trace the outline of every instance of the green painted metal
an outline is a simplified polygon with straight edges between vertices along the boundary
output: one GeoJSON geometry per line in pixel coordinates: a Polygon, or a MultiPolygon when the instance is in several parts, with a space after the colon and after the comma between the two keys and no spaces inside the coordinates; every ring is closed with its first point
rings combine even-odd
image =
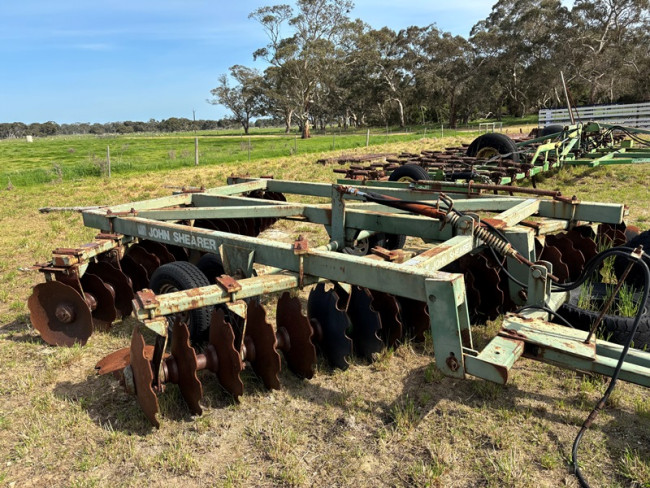
{"type": "Polygon", "coordinates": [[[463,275],[442,275],[435,279],[425,279],[426,300],[430,318],[431,335],[434,346],[434,353],[437,366],[445,375],[464,379],[465,371],[463,344],[463,336],[471,337],[469,318],[465,296],[465,287],[463,275]]]}
{"type": "Polygon", "coordinates": [[[476,356],[465,354],[465,366],[467,374],[485,379],[500,384],[506,384],[509,378],[509,373],[514,364],[522,355],[524,351],[524,342],[520,340],[512,339],[505,337],[497,336],[476,356]]]}
{"type": "MultiPolygon", "coordinates": [[[[505,234],[511,244],[518,252],[531,262],[536,262],[534,238],[535,233],[533,229],[520,226],[513,226],[505,231],[505,234]]],[[[526,265],[511,257],[507,257],[507,268],[510,274],[516,279],[523,283],[527,282],[530,270],[526,265]]],[[[526,301],[520,287],[516,286],[514,282],[510,280],[508,289],[511,301],[522,306],[526,301]]]]}

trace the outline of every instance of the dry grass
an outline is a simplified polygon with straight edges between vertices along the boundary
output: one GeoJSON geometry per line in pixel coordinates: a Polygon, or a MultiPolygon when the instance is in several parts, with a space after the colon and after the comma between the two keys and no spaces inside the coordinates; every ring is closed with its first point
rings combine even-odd
{"type": "MultiPolygon", "coordinates": [[[[435,368],[429,345],[408,344],[383,354],[372,367],[355,361],[347,372],[331,371],[321,364],[314,380],[302,382],[283,370],[281,391],[267,392],[250,371],[245,374],[246,395],[236,406],[206,371],[199,375],[204,385],[204,416],[192,419],[173,385],[161,399],[162,428],[153,431],[133,401],[112,378],[94,376],[93,365],[104,355],[127,345],[134,323],[132,318],[114,326],[109,333],[95,333],[84,348],[48,348],[31,328],[25,303],[32,286],[41,280],[37,273],[20,271],[35,261],[47,260],[53,247],[77,245],[93,238],[94,231],[83,228],[79,214],[38,214],[38,207],[109,204],[170,194],[165,185],[221,185],[229,173],[274,174],[277,178],[333,181],[332,168],[311,164],[315,157],[269,161],[253,166],[243,164],[153,174],[146,178],[83,181],[0,192],[3,203],[0,212],[0,371],[0,485],[15,486],[188,486],[514,486],[578,486],[567,466],[572,440],[589,410],[605,389],[604,381],[524,360],[515,365],[513,379],[505,388],[471,378],[463,381],[443,377],[435,368]]],[[[594,486],[650,486],[650,407],[647,390],[621,383],[613,405],[608,406],[585,437],[581,450],[582,468],[594,486]]],[[[591,170],[569,169],[539,185],[589,200],[624,201],[631,205],[631,221],[647,227],[650,166],[640,165],[591,170]]],[[[374,150],[383,152],[449,146],[459,141],[427,141],[374,150]]],[[[491,333],[481,330],[476,335],[483,345],[491,333]]],[[[266,300],[271,313],[273,300],[266,300]]]]}

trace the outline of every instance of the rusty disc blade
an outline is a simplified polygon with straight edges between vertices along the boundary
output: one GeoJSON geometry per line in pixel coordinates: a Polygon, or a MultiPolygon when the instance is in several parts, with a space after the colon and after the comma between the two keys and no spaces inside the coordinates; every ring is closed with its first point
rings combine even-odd
{"type": "Polygon", "coordinates": [[[148,240],[141,240],[138,244],[142,247],[148,252],[154,255],[159,259],[160,265],[166,264],[172,262],[176,260],[173,254],[169,251],[165,245],[156,241],[148,240]]]}
{"type": "Polygon", "coordinates": [[[346,370],[349,366],[347,359],[352,353],[352,340],[346,334],[351,325],[347,314],[342,310],[338,308],[339,297],[334,290],[325,291],[325,283],[320,283],[309,293],[308,304],[308,316],[311,324],[318,328],[317,339],[316,343],[322,353],[327,359],[331,367],[346,370]]]}
{"type": "Polygon", "coordinates": [[[157,397],[152,388],[153,374],[150,361],[145,354],[145,343],[143,337],[136,326],[133,332],[130,350],[130,365],[133,376],[136,398],[141,409],[152,425],[158,428],[160,427],[159,421],[157,420],[156,415],[159,410],[157,397]]]}
{"type": "Polygon", "coordinates": [[[171,347],[171,357],[166,360],[169,369],[172,358],[177,371],[177,383],[181,393],[191,412],[196,415],[202,415],[202,410],[199,402],[202,397],[202,386],[197,376],[198,367],[196,354],[190,343],[190,335],[187,325],[179,320],[174,322],[171,347]]]}
{"type": "Polygon", "coordinates": [[[352,324],[352,332],[351,334],[354,350],[357,355],[364,358],[368,361],[372,362],[375,354],[379,353],[383,350],[384,346],[383,342],[378,335],[382,328],[382,324],[380,314],[372,308],[372,297],[368,289],[357,286],[353,286],[347,311],[348,316],[352,324]]]}
{"type": "Polygon", "coordinates": [[[231,233],[239,234],[243,233],[241,228],[240,227],[240,221],[237,219],[226,219],[226,221],[231,233]]]}
{"type": "Polygon", "coordinates": [[[194,227],[195,227],[212,230],[222,230],[217,227],[217,225],[218,221],[219,223],[219,219],[197,219],[194,223],[194,227]]]}
{"type": "Polygon", "coordinates": [[[132,290],[136,292],[149,287],[149,278],[145,268],[134,260],[129,255],[125,255],[123,259],[120,261],[121,269],[131,281],[132,285],[132,290]]]}
{"type": "Polygon", "coordinates": [[[614,224],[603,223],[599,225],[598,230],[598,237],[603,244],[606,244],[612,247],[624,245],[626,241],[625,228],[625,224],[618,225],[614,224]]]}
{"type": "Polygon", "coordinates": [[[546,236],[546,244],[557,248],[562,253],[562,260],[567,266],[569,270],[569,278],[572,282],[579,277],[585,265],[585,258],[581,252],[575,248],[571,239],[567,237],[566,233],[560,233],[546,236]]]}
{"type": "Polygon", "coordinates": [[[586,262],[593,258],[598,252],[597,246],[595,241],[591,238],[587,237],[582,233],[576,229],[572,229],[566,233],[566,237],[571,240],[575,248],[581,252],[586,262]]]}
{"type": "Polygon", "coordinates": [[[626,225],[624,232],[626,242],[630,241],[632,239],[637,236],[641,233],[641,229],[637,226],[631,225],[626,225]]]}
{"type": "Polygon", "coordinates": [[[423,342],[425,339],[424,333],[430,329],[430,321],[427,307],[425,302],[419,301],[404,297],[397,297],[400,307],[403,326],[405,327],[412,339],[416,342],[423,342]]]}
{"type": "Polygon", "coordinates": [[[32,295],[28,298],[28,307],[30,311],[30,319],[35,329],[39,331],[44,341],[51,345],[64,346],[70,347],[76,343],[84,345],[92,333],[93,325],[91,311],[84,299],[74,288],[56,281],[51,281],[34,286],[32,295]]]}
{"type": "Polygon", "coordinates": [[[210,222],[211,229],[223,232],[230,232],[230,229],[224,219],[211,219],[210,222]]]}
{"type": "Polygon", "coordinates": [[[160,259],[153,254],[147,251],[144,247],[139,244],[133,244],[127,251],[127,255],[142,266],[143,266],[147,273],[148,278],[150,278],[155,270],[160,266],[160,259]]]}
{"type": "Polygon", "coordinates": [[[280,192],[276,192],[266,191],[263,198],[276,201],[286,202],[287,201],[285,196],[281,193],[280,192]]]}
{"type": "Polygon", "coordinates": [[[95,263],[90,263],[87,272],[100,278],[105,284],[110,285],[114,292],[115,307],[121,317],[126,317],[131,315],[132,309],[132,302],[134,295],[129,279],[121,270],[116,268],[107,262],[99,262],[95,263]]]}
{"type": "Polygon", "coordinates": [[[476,279],[470,270],[466,270],[464,274],[467,301],[468,311],[469,315],[473,318],[477,317],[481,301],[480,293],[475,284],[476,279]]]}
{"type": "Polygon", "coordinates": [[[556,247],[546,244],[541,254],[538,259],[552,263],[552,273],[559,278],[560,282],[563,283],[569,279],[569,269],[566,263],[562,259],[562,254],[556,247]]]}
{"type": "MultiPolygon", "coordinates": [[[[130,365],[130,348],[127,347],[116,351],[104,357],[96,364],[95,368],[97,375],[103,375],[111,373],[121,372],[125,368],[130,365]]],[[[154,347],[150,345],[145,345],[144,350],[145,358],[150,361],[153,357],[154,347]]]]}
{"type": "Polygon", "coordinates": [[[117,318],[117,312],[115,308],[115,299],[113,293],[109,290],[101,279],[95,275],[86,272],[81,278],[81,282],[84,292],[93,296],[96,302],[96,306],[92,313],[92,317],[94,329],[106,331],[110,328],[112,323],[117,318]]]}
{"type": "Polygon", "coordinates": [[[209,338],[209,345],[215,349],[218,360],[218,365],[216,372],[219,381],[223,388],[231,394],[237,403],[243,392],[244,386],[240,374],[244,367],[241,357],[234,345],[235,337],[231,325],[226,322],[223,309],[219,308],[214,311],[211,318],[211,322],[209,338]]]}
{"type": "Polygon", "coordinates": [[[284,292],[277,304],[276,319],[278,334],[285,330],[289,344],[285,344],[282,351],[289,368],[293,373],[300,377],[309,379],[313,378],[316,361],[316,349],[312,342],[313,330],[307,317],[302,312],[300,300],[296,297],[291,297],[290,293],[284,292]]]}
{"type": "Polygon", "coordinates": [[[501,279],[497,268],[491,264],[485,253],[480,253],[470,257],[472,261],[470,267],[475,279],[473,284],[479,291],[481,299],[479,313],[492,320],[496,319],[502,312],[505,301],[505,294],[501,287],[501,279]]]}
{"type": "Polygon", "coordinates": [[[399,305],[395,297],[387,293],[375,290],[370,290],[372,297],[372,308],[378,312],[381,318],[381,323],[382,327],[380,332],[383,340],[387,347],[395,347],[403,337],[403,327],[401,322],[399,305]]]}
{"type": "Polygon", "coordinates": [[[253,219],[248,219],[243,218],[239,219],[236,219],[241,235],[251,236],[255,236],[255,228],[254,224],[253,219]]]}
{"type": "Polygon", "coordinates": [[[276,349],[277,342],[275,333],[272,326],[266,320],[266,312],[258,300],[251,300],[248,306],[247,323],[245,337],[251,342],[245,341],[249,344],[252,344],[254,348],[254,358],[249,360],[256,374],[261,378],[268,389],[280,389],[280,384],[278,376],[281,368],[281,359],[276,349]]]}

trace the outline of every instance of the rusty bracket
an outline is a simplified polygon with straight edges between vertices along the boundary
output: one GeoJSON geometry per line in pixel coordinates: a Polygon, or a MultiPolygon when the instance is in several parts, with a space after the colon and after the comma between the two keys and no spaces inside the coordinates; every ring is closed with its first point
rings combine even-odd
{"type": "Polygon", "coordinates": [[[138,308],[146,310],[151,310],[157,308],[159,305],[156,295],[151,289],[144,289],[136,293],[136,297],[134,301],[135,308],[138,308]]]}
{"type": "Polygon", "coordinates": [[[403,262],[405,258],[405,253],[401,250],[389,250],[380,246],[376,246],[371,249],[371,253],[375,255],[380,257],[386,261],[391,262],[403,262]]]}
{"type": "Polygon", "coordinates": [[[553,196],[553,199],[564,203],[575,204],[573,205],[580,203],[580,200],[578,200],[577,196],[574,195],[570,197],[566,196],[556,195],[557,196],[553,196]]]}
{"type": "Polygon", "coordinates": [[[293,248],[293,253],[299,256],[299,288],[302,290],[304,286],[304,264],[303,255],[309,252],[309,247],[308,240],[301,235],[294,241],[293,248]]]}
{"type": "Polygon", "coordinates": [[[225,274],[216,278],[216,283],[220,286],[228,293],[232,296],[236,292],[241,290],[242,288],[241,284],[236,281],[232,276],[226,275],[225,274]]]}
{"type": "Polygon", "coordinates": [[[138,212],[133,208],[130,209],[132,210],[120,212],[114,212],[109,209],[106,210],[106,216],[110,218],[120,217],[133,216],[137,216],[138,212]]]}
{"type": "Polygon", "coordinates": [[[121,244],[122,240],[124,236],[123,234],[113,233],[107,233],[101,232],[95,236],[95,239],[102,240],[109,240],[117,242],[121,244]]]}
{"type": "Polygon", "coordinates": [[[304,254],[309,252],[309,245],[308,240],[301,235],[296,238],[293,244],[293,252],[298,255],[300,254],[304,254]]]}
{"type": "Polygon", "coordinates": [[[500,229],[504,229],[508,227],[508,223],[504,221],[499,219],[489,218],[483,218],[481,223],[485,223],[494,227],[495,228],[500,229]]]}
{"type": "MultiPolygon", "coordinates": [[[[81,248],[57,248],[51,253],[54,255],[58,255],[73,256],[77,257],[81,256],[85,251],[81,248]]],[[[85,245],[86,250],[98,247],[98,243],[90,243],[85,245]]]]}

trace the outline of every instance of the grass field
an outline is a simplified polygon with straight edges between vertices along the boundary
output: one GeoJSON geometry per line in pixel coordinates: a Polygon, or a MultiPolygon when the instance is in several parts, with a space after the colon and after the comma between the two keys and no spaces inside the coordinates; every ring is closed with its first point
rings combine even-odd
{"type": "MultiPolygon", "coordinates": [[[[367,138],[370,145],[418,140],[427,133],[427,128],[420,128],[415,132],[373,129],[368,137],[366,130],[331,130],[324,135],[315,130],[312,138],[303,141],[296,134],[285,135],[278,129],[267,129],[251,130],[249,137],[232,131],[212,131],[157,135],[148,134],[128,136],[58,136],[35,139],[31,144],[23,140],[0,140],[0,185],[20,187],[43,183],[68,181],[81,177],[99,177],[107,174],[109,154],[112,174],[131,174],[191,167],[195,166],[195,137],[199,140],[199,166],[230,164],[240,161],[253,161],[304,154],[315,154],[328,151],[365,147],[367,138]]],[[[439,137],[445,132],[439,128],[433,133],[439,137]]]]}
{"type": "MultiPolygon", "coordinates": [[[[578,486],[567,465],[574,436],[607,384],[603,378],[565,371],[523,359],[515,365],[512,381],[503,387],[472,378],[463,381],[444,377],[435,368],[430,344],[406,344],[385,353],[372,366],[355,361],[347,372],[331,371],[321,364],[313,381],[300,381],[284,370],[281,374],[282,390],[269,393],[249,370],[244,375],[246,393],[237,406],[207,373],[199,375],[204,386],[204,415],[192,419],[173,385],[161,399],[162,429],[152,429],[134,402],[111,377],[95,377],[93,367],[102,356],[127,345],[135,322],[129,318],[106,333],[95,333],[84,348],[53,348],[44,344],[30,324],[25,301],[42,276],[24,269],[36,261],[46,261],[55,247],[72,247],[92,239],[94,232],[83,227],[78,213],[38,214],[38,207],[112,204],[170,194],[169,186],[221,186],[229,174],[273,174],[276,178],[333,181],[332,167],[313,164],[315,159],[329,155],[322,151],[248,162],[241,154],[227,163],[102,178],[71,179],[0,190],[0,375],[0,486],[255,486],[380,486],[539,487],[578,486]]],[[[650,487],[650,396],[646,389],[621,383],[581,444],[580,459],[591,486],[650,487]]],[[[538,185],[586,200],[624,202],[630,205],[629,221],[647,229],[650,218],[650,165],[563,170],[538,185]]],[[[424,139],[354,150],[359,153],[413,151],[451,146],[472,140],[468,138],[424,139]]],[[[101,151],[107,140],[80,139],[59,144],[60,157],[74,141],[77,155],[101,151]]],[[[498,322],[474,328],[475,341],[483,346],[498,327],[498,322]]],[[[51,164],[58,156],[42,153],[33,163],[51,164]]],[[[165,156],[172,146],[161,143],[157,154],[165,156]]],[[[265,305],[273,311],[274,297],[266,297],[265,305]]],[[[193,139],[186,139],[193,155],[193,139]]],[[[281,228],[291,237],[292,228],[281,228]]]]}

